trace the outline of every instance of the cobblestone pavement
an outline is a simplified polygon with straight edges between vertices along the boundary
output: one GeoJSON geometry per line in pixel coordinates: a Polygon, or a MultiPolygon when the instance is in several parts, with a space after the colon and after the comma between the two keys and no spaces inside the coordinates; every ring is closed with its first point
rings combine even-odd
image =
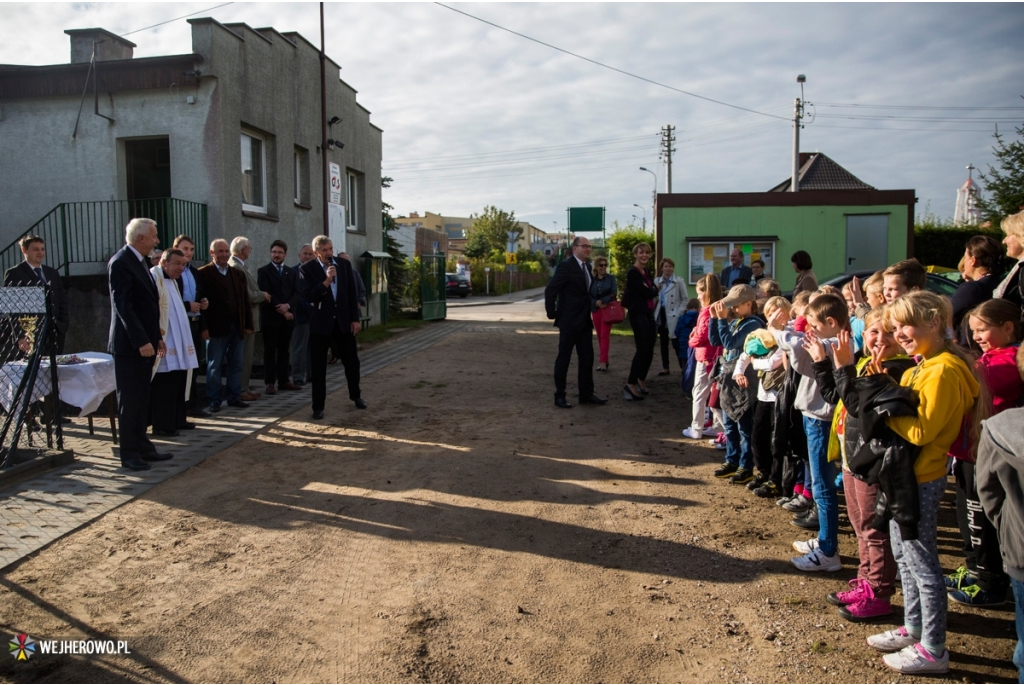
{"type": "MultiPolygon", "coordinates": [[[[156,485],[189,468],[281,418],[310,405],[310,392],[308,384],[301,391],[280,392],[272,398],[264,396],[243,410],[228,407],[207,419],[191,419],[198,425],[195,430],[182,432],[181,437],[154,439],[159,450],[173,452],[174,460],[154,463],[149,471],[136,472],[121,468],[107,420],[94,420],[94,435],[90,436],[86,419],[76,419],[65,427],[65,447],[74,451],[76,460],[73,464],[41,474],[0,491],[0,570],[140,495],[156,485]]],[[[444,321],[405,333],[361,353],[361,376],[368,375],[432,345],[466,327],[461,322],[444,321]]],[[[342,364],[328,366],[327,380],[328,394],[344,388],[345,380],[342,364]]],[[[373,390],[365,393],[372,412],[373,390]]]]}

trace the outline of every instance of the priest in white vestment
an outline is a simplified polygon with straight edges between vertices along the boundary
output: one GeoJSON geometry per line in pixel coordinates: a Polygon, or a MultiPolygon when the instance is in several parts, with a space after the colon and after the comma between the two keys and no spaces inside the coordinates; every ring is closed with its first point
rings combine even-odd
{"type": "Polygon", "coordinates": [[[180,277],[187,264],[187,258],[181,250],[174,248],[162,252],[160,264],[150,270],[160,296],[160,331],[166,346],[166,354],[154,362],[151,396],[151,419],[154,437],[177,437],[180,430],[195,429],[195,424],[187,421],[186,410],[187,395],[192,373],[198,366],[198,359],[186,311],[179,287],[180,277]]]}

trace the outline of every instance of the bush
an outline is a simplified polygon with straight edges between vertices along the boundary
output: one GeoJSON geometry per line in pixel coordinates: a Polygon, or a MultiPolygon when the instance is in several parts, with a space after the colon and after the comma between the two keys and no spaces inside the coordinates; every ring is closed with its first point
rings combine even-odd
{"type": "Polygon", "coordinates": [[[630,267],[635,261],[631,251],[638,242],[646,242],[654,248],[654,234],[634,226],[618,227],[616,222],[613,226],[613,232],[608,236],[607,241],[609,263],[609,271],[616,279],[620,292],[625,288],[626,275],[630,267]]]}
{"type": "MultiPolygon", "coordinates": [[[[914,257],[924,265],[933,265],[956,269],[965,249],[966,241],[977,235],[988,235],[1000,242],[1004,236],[1001,231],[980,228],[976,226],[956,226],[934,223],[930,225],[916,224],[914,234],[914,257]]],[[[1009,260],[1004,266],[1008,267],[1013,260],[1009,260]]]]}

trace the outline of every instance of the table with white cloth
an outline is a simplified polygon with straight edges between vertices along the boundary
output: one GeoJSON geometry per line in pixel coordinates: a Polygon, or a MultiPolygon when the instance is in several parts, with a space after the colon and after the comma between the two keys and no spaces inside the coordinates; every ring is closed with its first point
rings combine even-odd
{"type": "MultiPolygon", "coordinates": [[[[85,352],[74,355],[86,361],[74,364],[58,364],[58,379],[60,400],[80,409],[79,417],[86,417],[96,411],[107,397],[115,391],[114,361],[111,355],[97,352],[85,352]]],[[[26,361],[13,361],[0,366],[0,401],[5,411],[9,412],[19,385],[27,367],[26,361]]],[[[41,362],[32,395],[32,402],[41,401],[51,393],[50,361],[44,358],[41,362]]]]}

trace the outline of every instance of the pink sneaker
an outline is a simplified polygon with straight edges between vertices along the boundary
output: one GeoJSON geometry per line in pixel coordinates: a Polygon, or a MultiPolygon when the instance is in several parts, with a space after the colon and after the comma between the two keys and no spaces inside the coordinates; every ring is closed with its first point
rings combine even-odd
{"type": "Polygon", "coordinates": [[[826,598],[830,604],[840,607],[852,604],[861,600],[870,595],[873,597],[873,592],[867,580],[862,578],[856,578],[849,581],[850,590],[831,593],[826,598]]]}
{"type": "Polygon", "coordinates": [[[841,617],[851,622],[868,622],[887,617],[893,614],[891,603],[887,600],[877,598],[872,594],[854,603],[841,607],[838,612],[841,617]]]}

